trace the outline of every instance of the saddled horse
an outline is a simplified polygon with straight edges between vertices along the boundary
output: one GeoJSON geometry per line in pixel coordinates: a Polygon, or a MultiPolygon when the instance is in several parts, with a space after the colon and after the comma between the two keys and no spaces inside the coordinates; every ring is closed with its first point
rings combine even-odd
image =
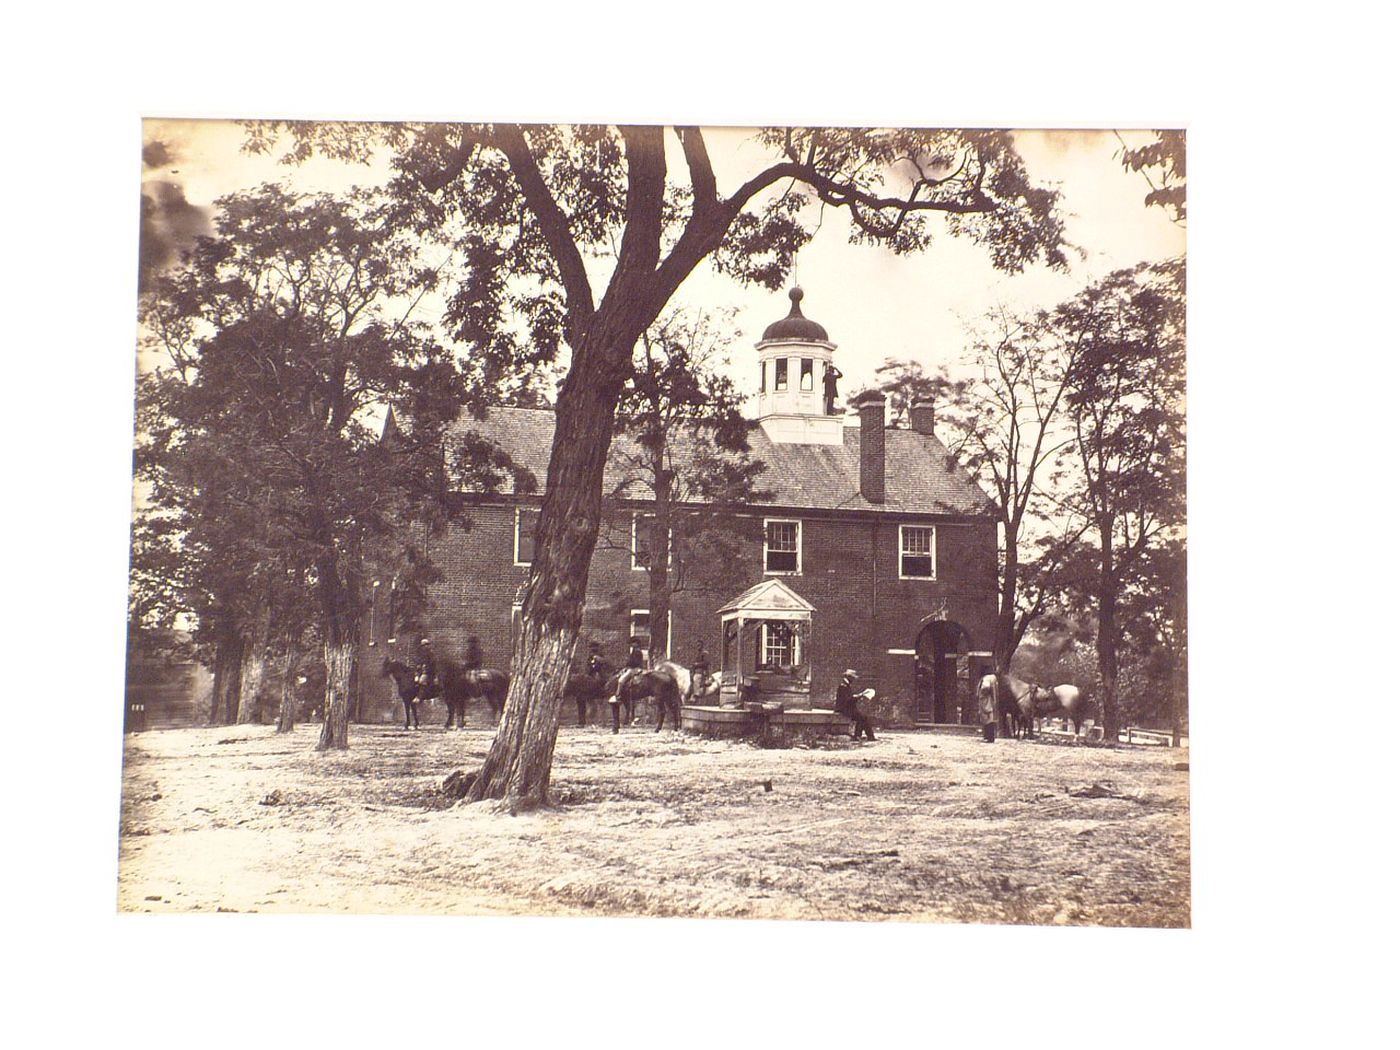
{"type": "Polygon", "coordinates": [[[1061,685],[1051,688],[1029,683],[1009,675],[998,675],[999,708],[1005,735],[1013,735],[1007,724],[1009,718],[1015,737],[1035,738],[1034,724],[1036,718],[1055,717],[1067,718],[1073,722],[1076,743],[1086,714],[1086,705],[1078,688],[1072,685],[1061,685]]]}
{"type": "Polygon", "coordinates": [[[448,710],[446,727],[451,728],[455,716],[459,728],[464,728],[467,703],[473,700],[485,700],[489,706],[494,722],[499,723],[509,686],[509,676],[505,672],[495,669],[466,670],[453,661],[443,660],[441,664],[443,685],[443,698],[448,710]]]}
{"type": "Polygon", "coordinates": [[[581,727],[587,725],[589,706],[592,702],[602,700],[608,693],[609,677],[591,673],[571,675],[564,686],[563,697],[576,703],[578,720],[577,724],[581,727]]]}
{"type": "Polygon", "coordinates": [[[674,728],[680,728],[680,710],[683,699],[690,696],[692,688],[691,673],[687,668],[671,661],[663,661],[648,670],[621,672],[610,681],[609,691],[612,695],[614,733],[618,732],[621,715],[620,708],[626,706],[630,723],[637,701],[649,697],[657,701],[658,717],[657,732],[663,728],[667,713],[671,712],[674,728]]]}
{"type": "Polygon", "coordinates": [[[381,668],[381,676],[393,678],[398,693],[404,705],[405,715],[405,729],[410,728],[410,720],[415,727],[418,723],[418,711],[417,702],[419,687],[414,669],[403,663],[386,657],[381,668]]]}
{"type": "Polygon", "coordinates": [[[1079,689],[1072,684],[1063,684],[1050,688],[1041,688],[1035,698],[1034,718],[1060,718],[1067,719],[1073,723],[1076,743],[1078,742],[1082,725],[1086,719],[1088,706],[1079,689]]]}

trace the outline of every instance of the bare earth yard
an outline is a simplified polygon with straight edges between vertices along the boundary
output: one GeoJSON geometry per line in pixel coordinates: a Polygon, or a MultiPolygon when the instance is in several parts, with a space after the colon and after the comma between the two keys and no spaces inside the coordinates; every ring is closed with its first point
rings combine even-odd
{"type": "Polygon", "coordinates": [[[771,750],[636,727],[616,737],[599,727],[561,729],[554,768],[554,809],[516,817],[450,802],[438,789],[447,773],[475,768],[489,745],[491,731],[352,726],[350,751],[315,753],[316,726],[278,737],[269,726],[156,731],[128,736],[125,749],[118,905],[122,911],[324,912],[753,917],[1181,927],[1190,923],[1188,776],[1185,751],[1162,748],[1108,748],[889,731],[872,743],[771,750]]]}

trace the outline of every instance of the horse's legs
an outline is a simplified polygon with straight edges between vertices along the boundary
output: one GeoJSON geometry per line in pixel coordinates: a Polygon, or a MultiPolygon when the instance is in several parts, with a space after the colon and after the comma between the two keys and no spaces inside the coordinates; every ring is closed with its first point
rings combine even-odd
{"type": "Polygon", "coordinates": [[[615,735],[619,733],[620,716],[620,710],[622,703],[620,699],[614,698],[610,703],[612,717],[613,731],[615,735]]]}
{"type": "Polygon", "coordinates": [[[408,699],[403,699],[404,710],[405,714],[405,728],[406,730],[410,728],[411,709],[412,701],[408,699]]]}

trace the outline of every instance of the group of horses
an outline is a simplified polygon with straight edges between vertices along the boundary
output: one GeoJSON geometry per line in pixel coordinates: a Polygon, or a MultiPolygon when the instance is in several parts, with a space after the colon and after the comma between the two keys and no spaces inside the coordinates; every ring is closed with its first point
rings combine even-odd
{"type": "MultiPolygon", "coordinates": [[[[719,674],[698,675],[674,661],[663,661],[651,668],[614,670],[605,665],[594,671],[569,676],[562,697],[575,703],[579,727],[588,724],[590,706],[605,700],[610,707],[613,733],[634,720],[637,702],[650,698],[657,704],[657,732],[663,728],[669,713],[674,727],[679,730],[682,704],[719,694],[719,674]]],[[[1077,742],[1087,707],[1077,686],[1042,687],[1006,674],[987,674],[978,681],[978,699],[995,712],[1004,737],[1034,738],[1036,718],[1059,717],[1073,722],[1077,742]]],[[[510,676],[498,669],[467,670],[452,660],[440,660],[442,698],[447,709],[446,728],[464,728],[468,702],[484,700],[488,705],[494,722],[498,722],[503,712],[510,676]]],[[[381,669],[384,677],[392,677],[405,708],[405,722],[416,721],[420,687],[414,669],[399,661],[386,658],[381,669]]]]}
{"type": "Polygon", "coordinates": [[[1078,688],[1067,684],[1051,687],[1036,685],[1007,674],[988,673],[978,681],[978,700],[995,712],[1004,737],[1034,738],[1036,718],[1058,717],[1073,721],[1076,743],[1087,714],[1087,705],[1078,688]]]}
{"type": "MultiPolygon", "coordinates": [[[[499,721],[504,708],[510,678],[505,672],[494,669],[469,670],[452,660],[439,660],[441,696],[447,709],[446,727],[451,729],[455,718],[458,728],[465,728],[466,705],[473,700],[483,700],[488,704],[494,721],[499,721]]],[[[382,675],[393,679],[400,698],[404,705],[406,729],[410,721],[417,724],[417,712],[413,705],[422,699],[416,670],[403,662],[386,658],[381,669],[382,675]]]]}
{"type": "MultiPolygon", "coordinates": [[[[656,702],[658,718],[656,730],[662,730],[668,712],[675,728],[679,729],[681,703],[719,694],[719,674],[693,675],[690,669],[668,660],[648,669],[603,670],[570,676],[564,688],[563,698],[575,701],[579,726],[587,725],[590,705],[605,700],[610,704],[613,732],[618,733],[624,718],[631,725],[638,701],[650,698],[656,702]]],[[[467,670],[452,660],[439,660],[443,702],[447,708],[446,728],[451,729],[455,720],[458,728],[465,728],[466,705],[473,700],[485,700],[496,723],[501,719],[510,677],[498,669],[467,670]]],[[[406,728],[411,720],[416,724],[417,714],[414,706],[421,698],[415,670],[403,662],[386,658],[380,670],[383,676],[392,678],[404,707],[406,728]]]]}

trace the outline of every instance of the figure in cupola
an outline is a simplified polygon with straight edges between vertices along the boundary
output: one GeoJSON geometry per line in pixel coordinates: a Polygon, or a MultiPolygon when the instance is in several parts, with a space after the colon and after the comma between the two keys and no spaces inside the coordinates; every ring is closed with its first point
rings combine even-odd
{"type": "Polygon", "coordinates": [[[835,403],[837,395],[837,381],[842,377],[842,373],[831,363],[827,363],[823,379],[823,389],[825,401],[825,415],[835,415],[835,403]]]}

